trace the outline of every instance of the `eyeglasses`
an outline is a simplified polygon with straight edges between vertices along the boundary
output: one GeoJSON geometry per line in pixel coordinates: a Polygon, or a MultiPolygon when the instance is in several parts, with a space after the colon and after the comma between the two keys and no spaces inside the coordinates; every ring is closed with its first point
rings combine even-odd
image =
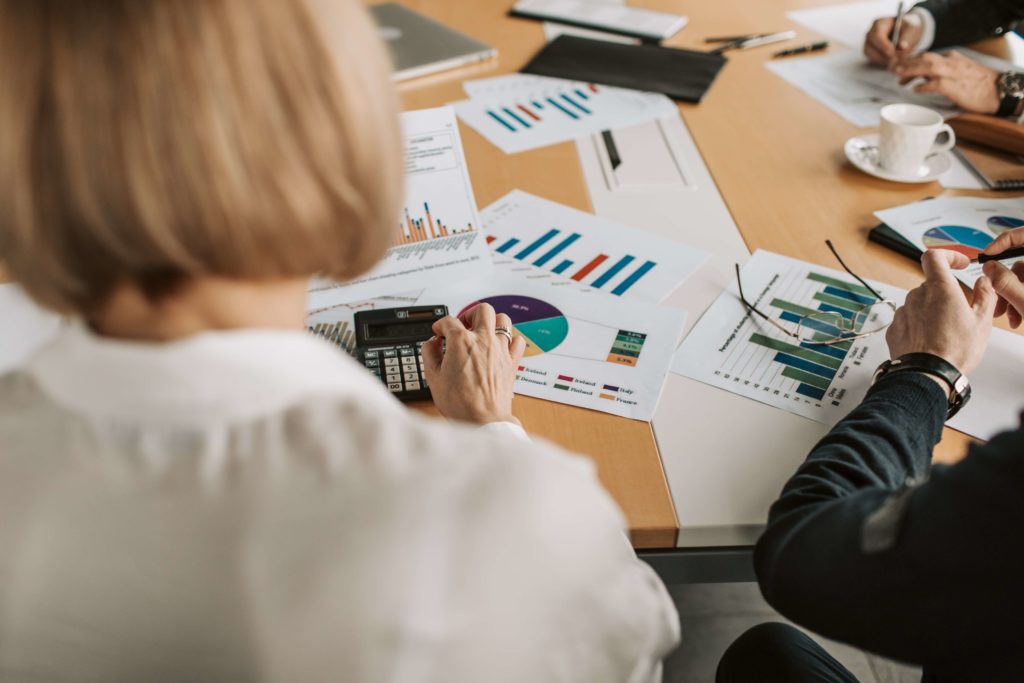
{"type": "Polygon", "coordinates": [[[819,303],[819,310],[803,314],[795,325],[795,330],[770,317],[752,304],[745,297],[740,276],[740,267],[737,263],[735,267],[740,300],[749,311],[775,327],[790,337],[805,343],[828,346],[870,336],[884,330],[892,323],[897,306],[893,301],[887,300],[845,264],[829,239],[826,244],[846,272],[859,282],[861,287],[850,283],[833,282],[815,296],[819,303]]]}

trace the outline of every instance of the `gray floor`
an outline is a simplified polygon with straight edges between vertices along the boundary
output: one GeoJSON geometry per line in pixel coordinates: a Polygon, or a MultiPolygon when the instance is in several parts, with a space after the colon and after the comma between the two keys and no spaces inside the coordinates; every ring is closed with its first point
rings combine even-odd
{"type": "MultiPolygon", "coordinates": [[[[665,683],[712,683],[719,657],[733,640],[753,625],[766,621],[785,621],[766,604],[761,597],[756,584],[751,583],[699,584],[669,587],[681,616],[683,643],[666,663],[665,683]]],[[[920,670],[867,654],[852,647],[818,639],[832,655],[840,661],[864,683],[920,683],[920,670]]]]}

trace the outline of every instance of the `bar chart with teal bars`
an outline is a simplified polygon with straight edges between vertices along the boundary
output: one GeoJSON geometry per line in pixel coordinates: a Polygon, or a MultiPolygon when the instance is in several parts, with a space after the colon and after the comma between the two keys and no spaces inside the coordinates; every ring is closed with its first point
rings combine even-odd
{"type": "MultiPolygon", "coordinates": [[[[741,270],[743,289],[748,300],[782,329],[753,313],[742,304],[735,286],[721,295],[700,320],[678,350],[673,369],[680,374],[827,424],[834,424],[867,392],[874,369],[889,356],[884,333],[884,315],[876,310],[866,316],[860,313],[879,302],[874,293],[844,273],[759,250],[741,270]],[[852,330],[866,335],[827,345],[820,342],[833,340],[852,330]],[[842,329],[830,323],[839,323],[840,317],[849,323],[842,329]],[[873,328],[879,334],[865,334],[873,328]]],[[[870,282],[887,299],[898,305],[905,295],[899,290],[870,282]]]]}
{"type": "Polygon", "coordinates": [[[707,258],[703,252],[653,236],[617,223],[515,190],[483,211],[481,216],[496,263],[508,262],[528,265],[616,297],[630,296],[659,301],[707,258]]]}

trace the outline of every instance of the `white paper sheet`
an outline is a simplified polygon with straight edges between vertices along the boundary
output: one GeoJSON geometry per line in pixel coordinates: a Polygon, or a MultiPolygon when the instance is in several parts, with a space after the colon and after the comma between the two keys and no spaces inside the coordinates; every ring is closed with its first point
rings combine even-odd
{"type": "Polygon", "coordinates": [[[52,338],[60,327],[60,317],[44,310],[31,301],[20,287],[12,284],[2,284],[0,288],[0,374],[16,369],[38,349],[52,338]]]}
{"type": "MultiPolygon", "coordinates": [[[[748,312],[739,298],[735,280],[698,321],[675,355],[673,370],[688,377],[831,426],[857,405],[867,392],[873,372],[889,355],[883,333],[851,341],[848,349],[800,345],[767,322],[748,312]]],[[[800,307],[817,310],[828,303],[815,297],[834,300],[849,297],[854,308],[873,299],[848,273],[758,250],[741,270],[744,291],[749,301],[782,324],[796,330],[796,321],[785,319],[800,307]]],[[[906,292],[880,283],[869,282],[885,298],[901,304],[906,292]]]]}
{"type": "MultiPolygon", "coordinates": [[[[1000,233],[1012,228],[1024,226],[1024,198],[999,199],[964,197],[932,199],[876,212],[874,215],[921,249],[942,248],[955,250],[973,259],[1000,233]]],[[[957,278],[970,288],[982,274],[982,265],[973,264],[966,269],[955,271],[957,278]]],[[[1007,266],[1022,259],[1003,260],[1007,266]]]]}
{"type": "Polygon", "coordinates": [[[786,17],[828,38],[853,48],[859,48],[863,45],[866,33],[876,18],[895,16],[900,0],[879,0],[873,1],[834,5],[818,8],[806,9],[787,12],[786,17]]]}
{"type": "Polygon", "coordinates": [[[505,153],[515,153],[587,136],[595,132],[641,123],[677,112],[676,104],[664,95],[567,80],[520,74],[504,76],[465,82],[464,88],[471,99],[453,103],[459,117],[505,153]]]}
{"type": "Polygon", "coordinates": [[[859,51],[849,50],[820,56],[768,61],[765,66],[771,71],[815,99],[852,124],[861,128],[878,126],[880,108],[892,103],[909,103],[929,107],[947,118],[959,112],[946,97],[932,94],[918,94],[913,91],[914,83],[900,87],[898,77],[882,68],[870,65],[859,51]]]}
{"type": "Polygon", "coordinates": [[[986,354],[980,366],[968,376],[973,389],[971,399],[952,420],[948,421],[948,426],[979,439],[988,440],[1000,432],[1020,427],[1020,413],[1024,405],[1024,337],[995,327],[992,333],[986,354]]]}
{"type": "Polygon", "coordinates": [[[480,212],[483,225],[496,256],[511,258],[534,269],[552,274],[556,279],[579,283],[615,296],[657,302],[663,300],[710,258],[707,252],[544,199],[515,189],[480,212]]]}
{"type": "Polygon", "coordinates": [[[982,190],[987,189],[980,180],[961,160],[956,154],[950,154],[952,165],[949,171],[942,175],[939,179],[940,184],[945,188],[950,189],[959,189],[982,190]]]}
{"type": "Polygon", "coordinates": [[[406,145],[406,204],[404,214],[396,219],[395,244],[380,263],[366,275],[344,285],[322,280],[313,281],[310,288],[312,305],[317,308],[316,297],[328,294],[333,302],[356,301],[410,291],[451,279],[483,276],[492,270],[489,253],[481,233],[477,207],[465,160],[457,123],[452,108],[441,108],[404,112],[402,122],[406,145]]]}
{"type": "Polygon", "coordinates": [[[601,293],[584,294],[509,278],[493,278],[487,281],[464,281],[426,290],[420,299],[425,303],[445,303],[454,315],[480,301],[485,301],[511,317],[517,335],[524,336],[528,343],[527,354],[521,362],[515,385],[516,393],[642,420],[650,420],[657,405],[686,316],[685,311],[636,301],[625,301],[601,293]]]}

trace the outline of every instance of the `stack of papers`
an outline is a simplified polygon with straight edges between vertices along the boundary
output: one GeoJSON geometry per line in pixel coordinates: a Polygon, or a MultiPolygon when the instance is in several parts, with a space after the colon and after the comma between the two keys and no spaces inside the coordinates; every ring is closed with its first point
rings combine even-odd
{"type": "Polygon", "coordinates": [[[522,74],[510,75],[465,82],[464,89],[470,98],[453,104],[460,119],[506,153],[515,153],[588,136],[597,132],[641,123],[676,113],[678,108],[671,99],[663,95],[575,81],[522,74]]]}

